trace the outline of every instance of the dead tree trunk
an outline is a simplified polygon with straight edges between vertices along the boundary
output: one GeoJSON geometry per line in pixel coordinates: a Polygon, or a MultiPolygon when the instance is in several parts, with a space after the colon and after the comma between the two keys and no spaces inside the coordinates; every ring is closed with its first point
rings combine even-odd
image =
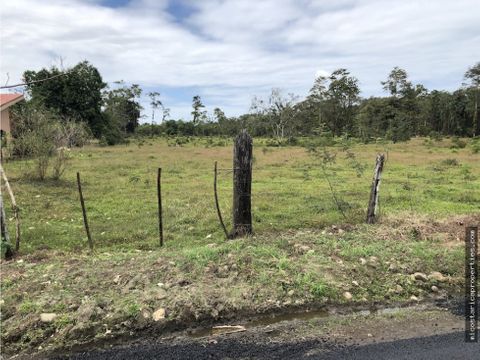
{"type": "Polygon", "coordinates": [[[375,223],[376,219],[378,204],[379,188],[380,184],[381,176],[383,169],[385,157],[383,154],[378,154],[376,160],[374,175],[371,188],[370,198],[368,206],[366,223],[371,224],[375,223]]]}
{"type": "Polygon", "coordinates": [[[235,138],[234,149],[233,172],[233,229],[230,237],[232,238],[252,234],[251,196],[252,170],[252,162],[253,142],[251,137],[245,129],[235,138]]]}

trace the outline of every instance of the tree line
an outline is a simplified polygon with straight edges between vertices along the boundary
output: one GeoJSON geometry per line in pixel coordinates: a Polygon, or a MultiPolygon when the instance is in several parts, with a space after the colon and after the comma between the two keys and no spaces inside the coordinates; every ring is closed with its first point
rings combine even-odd
{"type": "Polygon", "coordinates": [[[249,112],[239,116],[229,117],[218,107],[214,109],[213,114],[208,114],[199,95],[193,96],[191,118],[175,120],[170,118],[170,110],[162,103],[159,92],[150,92],[151,122],[148,118],[140,125],[142,109],[140,102],[142,90],[138,84],[128,85],[121,81],[114,82],[111,87],[103,81],[100,72],[91,64],[85,60],[70,69],[64,70],[54,67],[37,71],[28,70],[23,73],[30,106],[39,107],[54,114],[63,121],[71,121],[84,124],[95,138],[108,145],[120,143],[132,135],[145,136],[171,135],[200,136],[233,136],[245,127],[254,136],[273,137],[282,142],[298,136],[345,136],[356,137],[366,142],[381,138],[395,142],[407,140],[414,136],[440,135],[477,136],[480,130],[478,111],[480,90],[480,62],[467,69],[464,75],[464,83],[455,91],[428,90],[421,84],[413,84],[404,69],[395,67],[380,84],[386,93],[383,97],[361,98],[359,80],[346,69],[337,69],[328,76],[317,76],[307,96],[302,100],[295,94],[286,94],[278,88],[273,89],[267,98],[253,97],[249,112]]]}

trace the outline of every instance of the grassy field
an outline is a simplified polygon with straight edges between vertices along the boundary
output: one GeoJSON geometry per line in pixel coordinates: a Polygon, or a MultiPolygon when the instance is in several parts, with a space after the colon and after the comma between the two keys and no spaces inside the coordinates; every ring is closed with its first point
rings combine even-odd
{"type": "MultiPolygon", "coordinates": [[[[337,153],[337,161],[328,172],[334,188],[345,209],[346,219],[338,212],[317,160],[301,147],[268,148],[262,139],[254,142],[253,205],[255,235],[248,238],[226,241],[218,223],[213,197],[213,164],[217,159],[222,169],[231,168],[232,144],[211,147],[203,140],[180,147],[169,146],[165,140],[111,147],[90,146],[72,151],[69,169],[61,181],[34,182],[24,175],[30,164],[18,161],[7,162],[5,168],[20,205],[23,231],[20,256],[2,263],[1,299],[2,341],[6,353],[45,351],[87,342],[150,332],[158,336],[169,329],[236,319],[261,313],[287,311],[348,303],[367,308],[379,303],[410,302],[442,298],[457,294],[463,289],[464,259],[463,237],[466,225],[480,224],[480,154],[472,152],[471,146],[453,150],[449,139],[437,143],[414,138],[410,143],[357,145],[353,147],[359,161],[368,167],[363,176],[357,177],[339,146],[328,150],[337,153]],[[363,224],[376,153],[389,151],[381,188],[380,222],[374,225],[363,224]],[[75,180],[75,172],[80,170],[96,252],[92,257],[88,252],[75,180]],[[156,188],[156,169],[163,167],[166,246],[158,247],[156,188]],[[55,313],[54,321],[47,322],[41,320],[41,313],[55,313]],[[166,316],[157,322],[153,316],[159,309],[166,316]]],[[[232,173],[225,169],[219,180],[221,207],[229,225],[231,209],[232,173]]],[[[15,232],[10,220],[10,232],[15,232]]]]}
{"type": "MultiPolygon", "coordinates": [[[[223,235],[217,219],[213,195],[213,163],[218,160],[220,169],[232,168],[232,147],[230,143],[225,146],[208,147],[204,139],[179,147],[168,146],[165,140],[148,140],[144,143],[133,143],[127,146],[101,147],[94,145],[72,150],[70,164],[61,181],[34,181],[24,176],[31,164],[21,161],[7,162],[5,168],[21,209],[22,227],[22,253],[45,248],[79,251],[87,248],[86,237],[84,232],[75,175],[78,170],[81,174],[91,229],[96,249],[156,249],[158,242],[156,184],[156,169],[163,167],[164,222],[167,247],[181,248],[223,241],[223,235]]],[[[359,145],[352,147],[359,162],[366,166],[363,176],[358,177],[347,161],[340,147],[333,147],[328,150],[337,153],[337,161],[329,171],[332,184],[345,209],[346,219],[338,211],[317,160],[301,147],[266,147],[261,139],[254,142],[253,203],[253,223],[256,234],[278,233],[293,229],[318,228],[340,223],[356,224],[364,220],[375,156],[379,152],[389,152],[381,187],[380,215],[393,215],[405,212],[443,217],[453,214],[469,214],[477,211],[480,200],[480,154],[474,154],[468,145],[465,149],[451,149],[449,139],[433,143],[417,138],[408,143],[359,145]]],[[[232,173],[227,170],[220,172],[219,183],[220,205],[228,227],[231,221],[232,173]]],[[[9,225],[12,233],[14,229],[12,220],[9,225]]]]}

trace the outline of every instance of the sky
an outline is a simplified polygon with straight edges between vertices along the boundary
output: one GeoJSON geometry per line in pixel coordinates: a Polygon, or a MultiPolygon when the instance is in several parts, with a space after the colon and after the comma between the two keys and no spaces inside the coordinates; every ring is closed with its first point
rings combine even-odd
{"type": "Polygon", "coordinates": [[[480,60],[479,0],[335,0],[30,0],[7,0],[0,4],[0,84],[18,84],[25,69],[37,70],[54,65],[70,67],[85,59],[97,67],[107,83],[123,79],[127,84],[138,83],[145,91],[141,100],[145,114],[150,114],[147,92],[158,91],[172,118],[190,120],[192,96],[199,94],[210,114],[219,106],[229,117],[248,112],[254,95],[265,99],[272,88],[280,88],[286,93],[306,96],[316,76],[328,74],[339,68],[346,68],[359,79],[363,97],[383,95],[381,83],[395,65],[406,69],[413,83],[421,83],[429,89],[452,90],[460,87],[465,71],[480,60]]]}

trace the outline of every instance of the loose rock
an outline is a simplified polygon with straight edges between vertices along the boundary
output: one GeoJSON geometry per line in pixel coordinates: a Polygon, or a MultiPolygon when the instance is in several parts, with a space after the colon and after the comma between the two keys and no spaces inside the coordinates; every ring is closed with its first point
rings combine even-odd
{"type": "Polygon", "coordinates": [[[428,276],[427,278],[426,274],[419,272],[417,272],[413,274],[412,277],[415,280],[419,280],[424,282],[428,281],[428,276]]]}
{"type": "Polygon", "coordinates": [[[53,313],[42,313],[41,312],[40,317],[41,322],[48,323],[52,322],[57,318],[57,314],[53,313]]]}
{"type": "Polygon", "coordinates": [[[157,292],[155,297],[157,300],[161,300],[166,298],[167,297],[167,293],[165,289],[164,288],[160,288],[157,292]]]}
{"type": "Polygon", "coordinates": [[[447,281],[447,278],[441,273],[437,271],[433,271],[435,272],[431,272],[428,277],[429,280],[434,280],[439,282],[443,282],[447,281]]]}
{"type": "Polygon", "coordinates": [[[157,322],[163,319],[165,319],[165,315],[166,313],[164,308],[160,308],[156,310],[152,315],[153,320],[157,322]]]}
{"type": "Polygon", "coordinates": [[[343,293],[344,298],[349,301],[352,300],[353,297],[351,293],[347,291],[343,293]]]}

